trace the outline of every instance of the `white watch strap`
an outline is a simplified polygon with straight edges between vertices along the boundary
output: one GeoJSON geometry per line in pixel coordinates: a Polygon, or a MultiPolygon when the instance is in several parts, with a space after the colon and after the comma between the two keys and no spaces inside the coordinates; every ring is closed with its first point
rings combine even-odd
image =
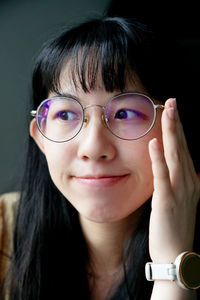
{"type": "Polygon", "coordinates": [[[145,271],[146,279],[150,281],[159,280],[170,280],[172,281],[177,279],[176,272],[176,265],[174,264],[154,264],[150,262],[145,265],[145,271]]]}

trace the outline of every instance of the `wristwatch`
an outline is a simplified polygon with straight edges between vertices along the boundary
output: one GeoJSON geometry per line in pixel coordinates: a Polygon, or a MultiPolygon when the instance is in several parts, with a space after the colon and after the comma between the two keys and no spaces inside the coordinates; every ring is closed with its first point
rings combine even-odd
{"type": "Polygon", "coordinates": [[[179,286],[185,289],[196,289],[200,288],[200,255],[194,252],[187,252],[189,251],[179,254],[174,263],[166,264],[155,264],[151,262],[146,263],[145,268],[145,273],[147,281],[161,280],[165,280],[176,281],[179,286]]]}

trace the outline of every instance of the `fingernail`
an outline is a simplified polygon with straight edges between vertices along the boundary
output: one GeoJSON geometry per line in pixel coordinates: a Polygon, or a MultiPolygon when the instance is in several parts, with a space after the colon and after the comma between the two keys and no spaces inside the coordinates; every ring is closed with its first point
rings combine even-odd
{"type": "Polygon", "coordinates": [[[160,150],[160,148],[157,138],[155,138],[152,140],[151,140],[150,144],[151,142],[151,147],[155,150],[160,150]]]}
{"type": "Polygon", "coordinates": [[[177,105],[176,98],[172,98],[172,104],[174,108],[177,108],[177,105]]]}
{"type": "Polygon", "coordinates": [[[167,113],[169,118],[172,120],[174,119],[175,114],[174,107],[171,107],[167,109],[167,113]]]}

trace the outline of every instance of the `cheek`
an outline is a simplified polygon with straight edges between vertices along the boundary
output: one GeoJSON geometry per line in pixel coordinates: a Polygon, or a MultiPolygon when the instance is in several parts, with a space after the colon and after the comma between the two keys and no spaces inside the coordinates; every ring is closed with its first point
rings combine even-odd
{"type": "Polygon", "coordinates": [[[158,139],[161,144],[162,142],[162,134],[160,122],[160,118],[155,124],[151,131],[146,135],[138,140],[121,142],[121,146],[119,146],[121,159],[123,160],[125,159],[129,165],[137,166],[137,170],[141,169],[141,171],[144,175],[146,173],[144,167],[147,168],[151,168],[151,163],[148,146],[149,142],[154,138],[158,139]]]}
{"type": "Polygon", "coordinates": [[[44,146],[44,150],[47,161],[50,174],[52,179],[57,186],[61,185],[60,184],[60,181],[64,173],[65,175],[67,171],[74,155],[75,151],[69,144],[65,143],[60,144],[52,143],[47,141],[45,145],[44,146]]]}
{"type": "Polygon", "coordinates": [[[149,135],[150,136],[149,140],[155,138],[157,138],[161,144],[162,142],[162,130],[161,123],[162,111],[159,110],[157,114],[156,122],[155,122],[154,126],[150,132],[149,135]]]}
{"type": "Polygon", "coordinates": [[[132,172],[136,175],[142,189],[149,189],[149,192],[154,190],[153,189],[153,180],[152,165],[149,153],[148,145],[151,139],[156,138],[158,139],[161,144],[162,142],[162,133],[160,124],[160,120],[158,120],[152,130],[145,136],[140,139],[133,141],[125,142],[120,148],[120,159],[125,163],[127,167],[129,167],[132,172]]]}
{"type": "Polygon", "coordinates": [[[138,140],[136,141],[130,143],[132,144],[126,146],[121,154],[124,157],[126,165],[129,167],[132,172],[136,174],[138,179],[140,183],[145,184],[146,184],[146,181],[152,181],[152,167],[149,153],[148,148],[148,141],[142,140],[138,140]]]}

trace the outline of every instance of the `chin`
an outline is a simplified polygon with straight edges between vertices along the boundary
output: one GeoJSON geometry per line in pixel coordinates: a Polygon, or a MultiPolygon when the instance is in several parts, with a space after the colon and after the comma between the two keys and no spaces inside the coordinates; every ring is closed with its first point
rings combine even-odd
{"type": "Polygon", "coordinates": [[[75,207],[77,210],[80,216],[90,221],[98,223],[112,223],[120,221],[126,218],[139,208],[138,207],[140,206],[136,205],[129,207],[128,205],[122,206],[120,201],[120,205],[116,205],[116,203],[112,205],[110,205],[111,203],[108,204],[91,206],[91,202],[89,206],[80,207],[82,206],[75,207]]]}
{"type": "Polygon", "coordinates": [[[128,193],[124,191],[121,194],[119,191],[110,193],[103,191],[100,193],[85,193],[87,194],[82,193],[82,198],[78,191],[75,197],[75,193],[63,193],[70,203],[72,204],[79,214],[81,216],[93,222],[100,223],[110,223],[119,221],[126,218],[133,213],[138,210],[138,208],[144,206],[142,205],[147,201],[152,194],[149,192],[141,197],[141,191],[134,191],[134,193],[128,193]]]}

